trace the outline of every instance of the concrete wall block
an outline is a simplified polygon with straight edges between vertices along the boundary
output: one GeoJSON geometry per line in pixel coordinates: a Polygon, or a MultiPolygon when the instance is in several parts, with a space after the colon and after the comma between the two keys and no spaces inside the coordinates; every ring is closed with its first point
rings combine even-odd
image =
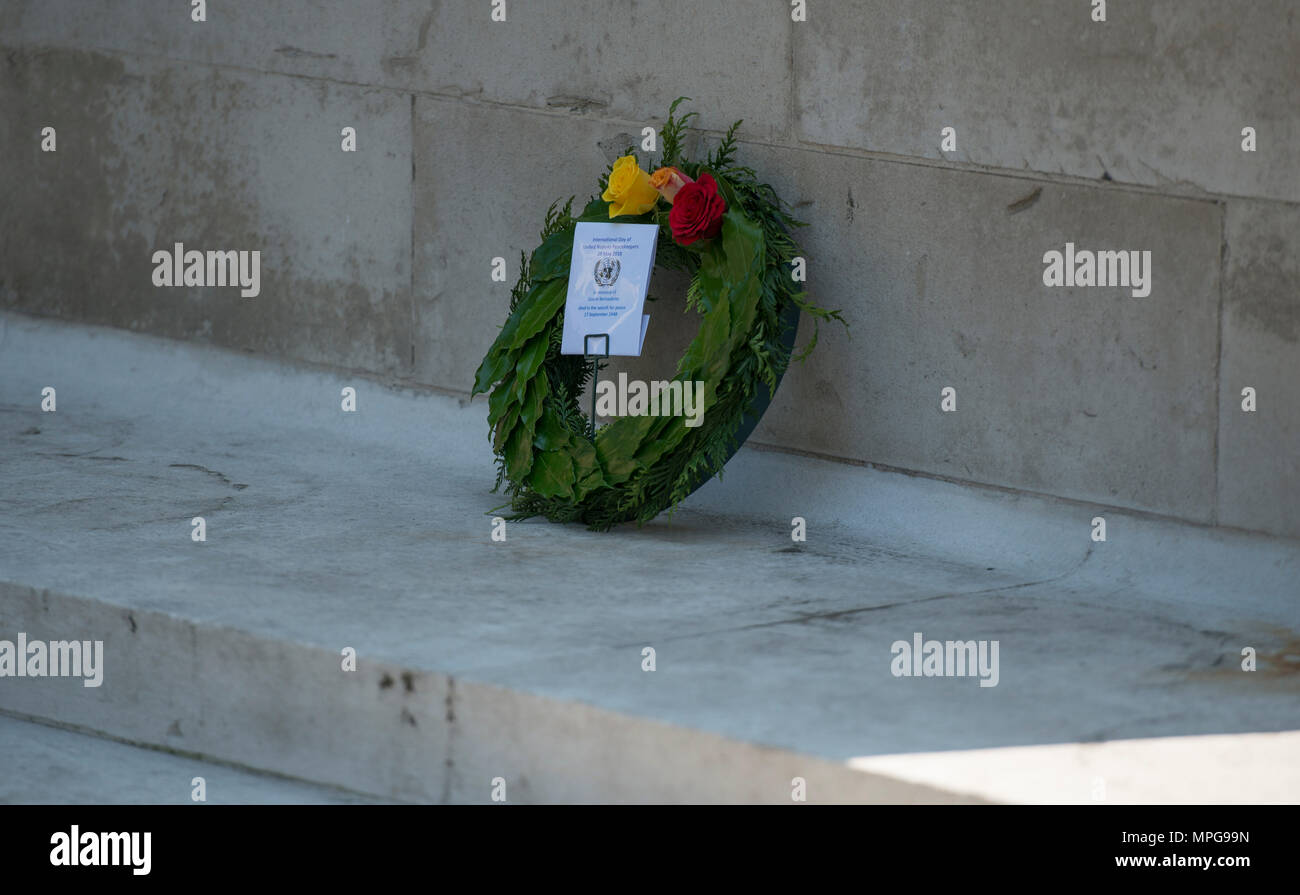
{"type": "Polygon", "coordinates": [[[427,3],[420,0],[330,0],[314,4],[210,3],[206,23],[192,22],[187,2],[111,0],[88,5],[71,0],[21,1],[0,16],[11,43],[124,51],[266,71],[470,97],[480,100],[639,120],[657,127],[671,100],[684,94],[695,98],[702,126],[722,130],[739,117],[755,132],[769,138],[790,132],[790,16],[787,5],[769,0],[704,0],[687,6],[631,0],[549,0],[506,3],[506,21],[494,21],[490,2],[427,3]]]}
{"type": "MultiPolygon", "coordinates": [[[[810,225],[799,234],[809,259],[809,292],[824,306],[843,309],[852,326],[851,339],[837,327],[824,327],[821,343],[805,366],[793,366],[755,439],[785,447],[1207,521],[1212,517],[1215,373],[1221,208],[1213,202],[1168,198],[1116,189],[1043,184],[1023,179],[745,145],[740,155],[770,179],[810,225]],[[1130,289],[1045,287],[1043,255],[1071,241],[1081,250],[1150,250],[1154,283],[1148,298],[1133,298],[1130,289]],[[940,411],[941,388],[957,389],[957,413],[940,411]]],[[[805,318],[800,342],[807,340],[811,323],[805,318]]]]}
{"type": "Polygon", "coordinates": [[[1227,258],[1224,295],[1219,426],[1219,522],[1300,538],[1300,264],[1295,247],[1300,230],[1300,208],[1273,203],[1234,201],[1227,205],[1227,258]],[[1256,411],[1243,412],[1243,388],[1255,389],[1256,411]]]}
{"type": "Polygon", "coordinates": [[[790,17],[787,4],[758,0],[705,0],[687,5],[623,0],[547,0],[510,4],[506,23],[491,22],[488,4],[440,4],[433,28],[432,51],[426,54],[428,87],[439,92],[461,93],[479,99],[580,112],[593,111],[605,117],[633,119],[657,127],[675,97],[693,96],[701,127],[723,129],[743,117],[750,132],[770,138],[788,133],[790,120],[790,17]]]}
{"type": "Polygon", "coordinates": [[[1156,0],[1144,4],[1110,3],[1105,24],[1091,21],[1091,4],[1082,0],[1050,0],[1028,4],[1015,0],[957,4],[935,0],[875,0],[850,4],[823,4],[793,28],[796,129],[800,140],[905,155],[1098,178],[1177,189],[1189,185],[1216,192],[1300,200],[1300,112],[1293,98],[1300,79],[1300,10],[1289,0],[1226,5],[1215,0],[1156,0]],[[957,130],[957,151],[941,152],[940,131],[949,125],[957,130]],[[1257,128],[1258,151],[1242,152],[1242,127],[1257,128]]]}
{"type": "Polygon", "coordinates": [[[411,99],[385,92],[88,52],[19,50],[4,57],[0,96],[8,120],[3,149],[8,165],[0,211],[0,302],[9,307],[312,361],[402,373],[410,364],[411,99]],[[260,251],[261,292],[254,298],[241,297],[238,288],[159,288],[152,285],[154,250],[170,250],[176,241],[188,249],[260,251]],[[340,132],[345,125],[358,128],[358,152],[342,152],[340,132]],[[47,125],[57,128],[57,152],[40,151],[40,130],[47,125]]]}
{"type": "Polygon", "coordinates": [[[418,53],[428,45],[434,13],[429,3],[416,0],[317,0],[311,3],[267,3],[256,0],[210,0],[205,22],[193,22],[188,0],[98,0],[93,4],[74,0],[12,0],[0,12],[0,33],[7,44],[110,51],[364,84],[406,84],[417,75],[418,53]]]}

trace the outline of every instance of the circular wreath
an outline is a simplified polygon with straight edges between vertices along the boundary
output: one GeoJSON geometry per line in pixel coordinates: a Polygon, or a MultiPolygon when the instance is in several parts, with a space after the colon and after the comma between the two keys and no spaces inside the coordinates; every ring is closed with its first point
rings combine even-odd
{"type": "MultiPolygon", "coordinates": [[[[757,421],[791,359],[800,310],[810,313],[816,321],[843,318],[810,302],[791,269],[799,250],[789,231],[800,226],[771,186],[757,181],[754,170],[734,163],[736,122],[703,163],[684,159],[681,141],[693,112],[676,117],[680,98],[671,105],[662,133],[662,162],[652,177],[639,167],[631,147],[600,179],[601,198],[593,198],[576,218],[572,214],[573,198],[549,208],[537,250],[521,259],[521,272],[511,294],[510,315],[477,370],[472,395],[490,391],[488,422],[498,470],[495,492],[505,483],[512,520],[541,515],[552,521],[580,521],[599,531],[627,521],[646,522],[679,502],[720,470],[757,421]],[[675,380],[704,382],[703,418],[692,428],[679,416],[621,416],[592,435],[578,400],[594,372],[582,355],[560,354],[570,261],[576,222],[613,220],[660,226],[654,266],[690,273],[685,304],[702,316],[699,331],[677,365],[675,380]]],[[[816,333],[798,357],[801,361],[816,344],[816,333]]]]}

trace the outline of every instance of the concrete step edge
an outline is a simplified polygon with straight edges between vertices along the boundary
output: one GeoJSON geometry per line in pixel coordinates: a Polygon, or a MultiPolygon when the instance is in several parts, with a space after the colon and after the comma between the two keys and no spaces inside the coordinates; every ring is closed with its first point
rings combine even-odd
{"type": "Polygon", "coordinates": [[[358,655],[355,670],[343,670],[342,651],[9,582],[0,582],[0,639],[25,633],[29,641],[102,640],[102,683],[94,688],[73,677],[0,677],[0,710],[136,744],[399,801],[445,803],[510,803],[659,802],[791,803],[800,787],[809,802],[983,803],[986,799],[836,762],[602,709],[358,655]]]}

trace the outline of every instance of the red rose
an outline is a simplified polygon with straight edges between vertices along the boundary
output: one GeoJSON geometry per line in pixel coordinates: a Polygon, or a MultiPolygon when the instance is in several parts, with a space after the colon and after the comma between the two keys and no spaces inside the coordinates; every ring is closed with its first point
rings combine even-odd
{"type": "Polygon", "coordinates": [[[725,200],[718,191],[716,182],[710,173],[704,173],[694,182],[681,187],[675,196],[669,216],[670,227],[675,240],[682,245],[689,245],[699,240],[714,238],[720,233],[723,215],[727,208],[725,200]]]}

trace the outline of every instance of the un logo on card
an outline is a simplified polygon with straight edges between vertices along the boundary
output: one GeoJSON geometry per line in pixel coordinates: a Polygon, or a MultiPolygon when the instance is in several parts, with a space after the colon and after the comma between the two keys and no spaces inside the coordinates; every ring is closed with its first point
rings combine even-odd
{"type": "Polygon", "coordinates": [[[595,282],[601,286],[609,286],[616,282],[620,273],[621,263],[618,259],[607,257],[597,259],[594,270],[595,282]]]}

